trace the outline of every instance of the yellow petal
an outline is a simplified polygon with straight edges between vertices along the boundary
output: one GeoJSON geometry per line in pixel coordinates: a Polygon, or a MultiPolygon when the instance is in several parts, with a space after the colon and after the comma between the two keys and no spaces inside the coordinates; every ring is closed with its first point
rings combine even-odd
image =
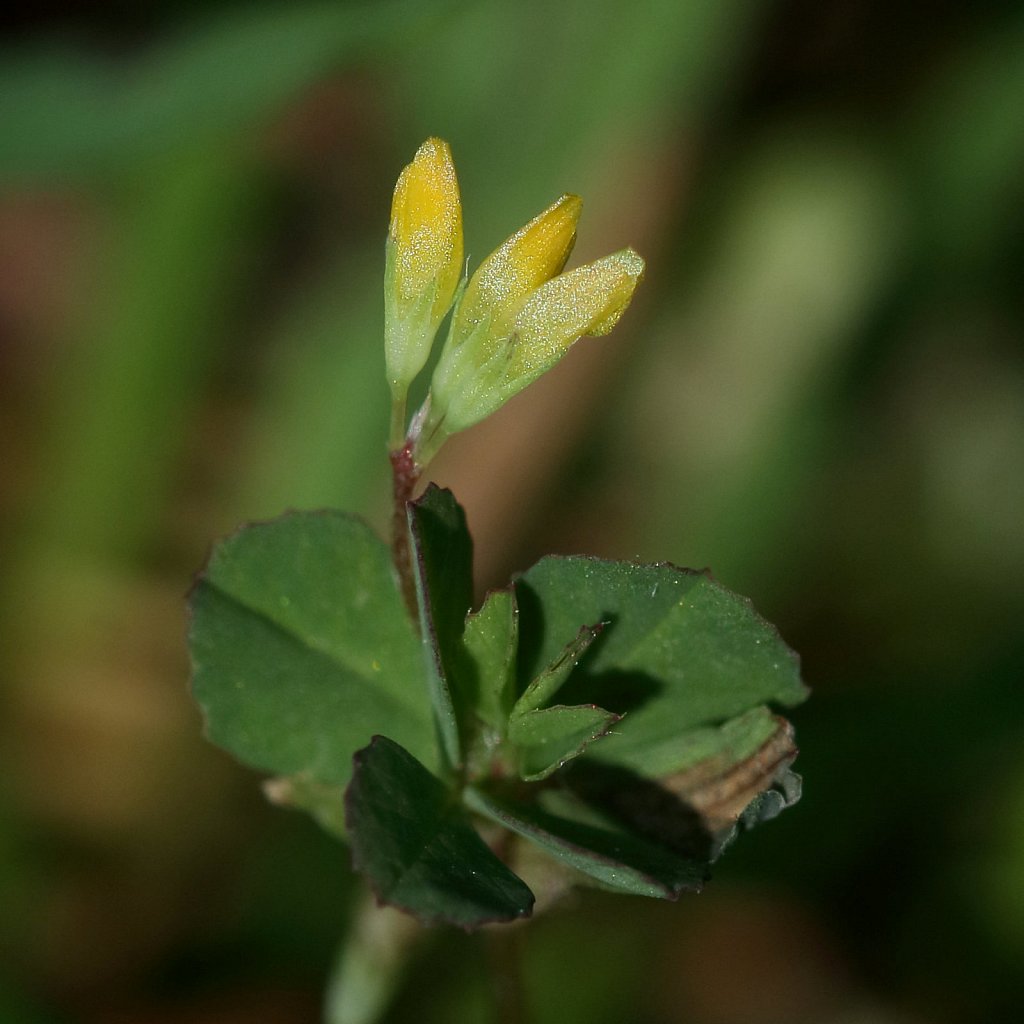
{"type": "Polygon", "coordinates": [[[523,386],[558,361],[571,345],[582,336],[607,334],[626,310],[644,270],[644,261],[634,250],[628,248],[561,275],[541,286],[529,296],[514,319],[512,328],[513,346],[507,370],[507,379],[523,386]]]}
{"type": "Polygon", "coordinates": [[[460,304],[453,333],[455,340],[464,337],[487,318],[490,322],[489,334],[494,338],[502,334],[524,298],[539,286],[561,272],[572,250],[583,202],[577,195],[565,194],[508,239],[484,261],[470,280],[460,304]]]}
{"type": "Polygon", "coordinates": [[[437,330],[453,303],[462,276],[463,246],[461,200],[450,149],[444,141],[432,138],[421,145],[412,162],[402,170],[395,188],[386,252],[384,301],[385,313],[385,352],[387,372],[395,403],[402,404],[408,386],[428,359],[437,330]]]}
{"type": "Polygon", "coordinates": [[[403,169],[395,187],[389,233],[395,245],[395,285],[400,301],[413,301],[437,283],[437,294],[431,311],[440,320],[450,306],[462,273],[463,243],[461,202],[455,170],[448,143],[432,137],[420,146],[412,162],[403,169]]]}

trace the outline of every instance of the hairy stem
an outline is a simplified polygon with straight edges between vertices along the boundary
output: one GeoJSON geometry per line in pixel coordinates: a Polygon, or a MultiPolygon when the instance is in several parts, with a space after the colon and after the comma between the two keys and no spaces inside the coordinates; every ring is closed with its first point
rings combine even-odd
{"type": "Polygon", "coordinates": [[[408,441],[400,448],[392,451],[389,456],[392,468],[393,484],[393,501],[391,546],[393,563],[399,578],[402,594],[408,610],[414,621],[418,622],[418,609],[408,530],[406,506],[411,499],[421,471],[413,456],[412,443],[408,441]]]}

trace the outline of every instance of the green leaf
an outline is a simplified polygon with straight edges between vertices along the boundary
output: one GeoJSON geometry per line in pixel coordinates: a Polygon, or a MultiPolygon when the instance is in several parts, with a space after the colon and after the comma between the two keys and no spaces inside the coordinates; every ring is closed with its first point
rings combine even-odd
{"type": "Polygon", "coordinates": [[[306,783],[345,785],[350,777],[352,753],[384,728],[429,766],[438,760],[429,704],[425,694],[421,654],[393,575],[387,547],[360,521],[337,512],[291,513],[273,521],[243,528],[218,545],[190,597],[192,617],[189,639],[193,663],[193,692],[204,712],[208,737],[250,765],[280,775],[302,774],[306,783]]]}
{"type": "MultiPolygon", "coordinates": [[[[585,807],[574,807],[575,818],[503,799],[473,787],[463,794],[467,806],[544,848],[557,859],[595,880],[604,887],[621,892],[674,900],[683,891],[699,891],[707,876],[706,864],[677,855],[662,847],[595,820],[577,820],[591,816],[585,807]]],[[[570,807],[569,798],[562,798],[562,808],[570,807]]]]}
{"type": "Polygon", "coordinates": [[[570,707],[562,706],[513,715],[509,721],[508,739],[520,749],[520,776],[527,781],[542,780],[580,754],[595,740],[604,736],[622,717],[592,705],[570,707]]]}
{"type": "Polygon", "coordinates": [[[701,730],[700,756],[692,758],[687,768],[654,779],[622,765],[589,758],[576,762],[563,777],[564,784],[589,806],[611,816],[625,828],[691,858],[713,862],[738,833],[772,818],[799,799],[801,781],[789,769],[797,753],[790,723],[760,708],[734,718],[716,730],[701,730]]]}
{"type": "Polygon", "coordinates": [[[466,689],[471,690],[478,713],[483,721],[500,734],[504,734],[513,702],[516,652],[518,644],[518,611],[513,590],[507,589],[489,593],[480,610],[467,616],[462,642],[466,652],[463,674],[466,689]]]}
{"type": "Polygon", "coordinates": [[[470,825],[461,808],[453,802],[449,790],[403,747],[384,736],[376,736],[368,747],[356,753],[352,781],[346,793],[346,815],[355,868],[366,875],[379,901],[412,913],[424,923],[442,921],[470,929],[492,922],[506,921],[530,915],[534,900],[531,890],[497,858],[470,825]]]}
{"type": "Polygon", "coordinates": [[[616,763],[655,778],[664,778],[689,770],[698,765],[716,765],[719,771],[723,771],[755,754],[779,729],[779,720],[767,706],[762,705],[719,724],[698,727],[639,749],[634,748],[615,758],[616,763]]]}
{"type": "Polygon", "coordinates": [[[472,542],[466,526],[465,514],[450,491],[431,484],[418,500],[407,505],[407,511],[428,686],[444,751],[450,766],[457,766],[461,760],[459,725],[452,690],[463,653],[461,643],[466,617],[472,605],[472,542]]]}
{"type": "Polygon", "coordinates": [[[529,684],[516,703],[513,710],[513,714],[523,714],[540,708],[551,699],[566,681],[583,655],[604,628],[604,622],[593,626],[582,626],[577,635],[535,679],[529,684]]]}
{"type": "Polygon", "coordinates": [[[626,716],[614,734],[601,743],[600,759],[647,771],[649,762],[663,769],[666,749],[685,740],[691,731],[713,726],[768,702],[792,706],[808,693],[799,676],[798,658],[783,642],[775,629],[756,614],[749,601],[731,593],[706,574],[667,565],[637,565],[580,557],[547,557],[515,582],[520,611],[520,654],[518,672],[521,685],[558,655],[561,637],[572,634],[582,623],[605,621],[609,624],[559,695],[564,702],[594,702],[626,716]]]}

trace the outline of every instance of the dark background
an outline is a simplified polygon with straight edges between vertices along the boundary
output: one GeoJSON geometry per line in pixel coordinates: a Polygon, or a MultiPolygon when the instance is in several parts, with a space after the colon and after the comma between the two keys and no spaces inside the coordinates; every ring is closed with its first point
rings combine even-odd
{"type": "MultiPolygon", "coordinates": [[[[0,1021],[16,1024],[312,1023],[355,892],[346,852],[301,816],[264,805],[255,777],[206,744],[186,687],[183,597],[212,540],[240,522],[294,507],[342,506],[387,523],[386,396],[380,340],[383,239],[394,178],[427,134],[450,140],[460,175],[471,264],[564,190],[586,196],[576,262],[633,244],[650,268],[632,309],[611,337],[583,342],[566,362],[488,422],[451,442],[432,474],[462,497],[476,538],[481,589],[552,550],[704,566],[755,603],[801,653],[814,698],[795,712],[805,800],[727,855],[706,893],[671,905],[582,893],[520,933],[536,1024],[960,1024],[1017,1019],[1024,1010],[1024,347],[1024,14],[1019,3],[698,0],[304,3],[14,3],[5,10],[0,58],[0,611],[0,1021]]],[[[434,930],[422,946],[389,1021],[490,1021],[486,940],[434,930]]]]}

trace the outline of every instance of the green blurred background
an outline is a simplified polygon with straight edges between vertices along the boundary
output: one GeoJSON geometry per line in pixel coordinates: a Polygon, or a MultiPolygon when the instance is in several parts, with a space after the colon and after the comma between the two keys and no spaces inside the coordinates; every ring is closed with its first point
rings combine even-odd
{"type": "MultiPolygon", "coordinates": [[[[462,185],[472,263],[564,190],[586,196],[578,261],[633,243],[650,268],[633,308],[611,337],[582,343],[559,368],[485,424],[451,442],[432,474],[462,497],[476,538],[481,589],[550,550],[702,565],[754,601],[802,654],[814,699],[796,712],[805,800],[727,855],[705,894],[670,905],[582,893],[520,933],[536,1024],[944,1024],[1021,1019],[1024,1009],[1024,292],[1024,14],[1020,3],[856,0],[504,0],[142,4],[49,0],[7,9],[0,63],[0,587],[0,1023],[312,1023],[355,893],[346,852],[299,815],[265,805],[255,777],[206,744],[186,687],[183,595],[215,536],[288,507],[338,505],[387,523],[381,280],[390,191],[399,170],[430,133],[451,141],[462,185]]],[[[486,939],[431,931],[387,1021],[489,1022],[486,939]]]]}

